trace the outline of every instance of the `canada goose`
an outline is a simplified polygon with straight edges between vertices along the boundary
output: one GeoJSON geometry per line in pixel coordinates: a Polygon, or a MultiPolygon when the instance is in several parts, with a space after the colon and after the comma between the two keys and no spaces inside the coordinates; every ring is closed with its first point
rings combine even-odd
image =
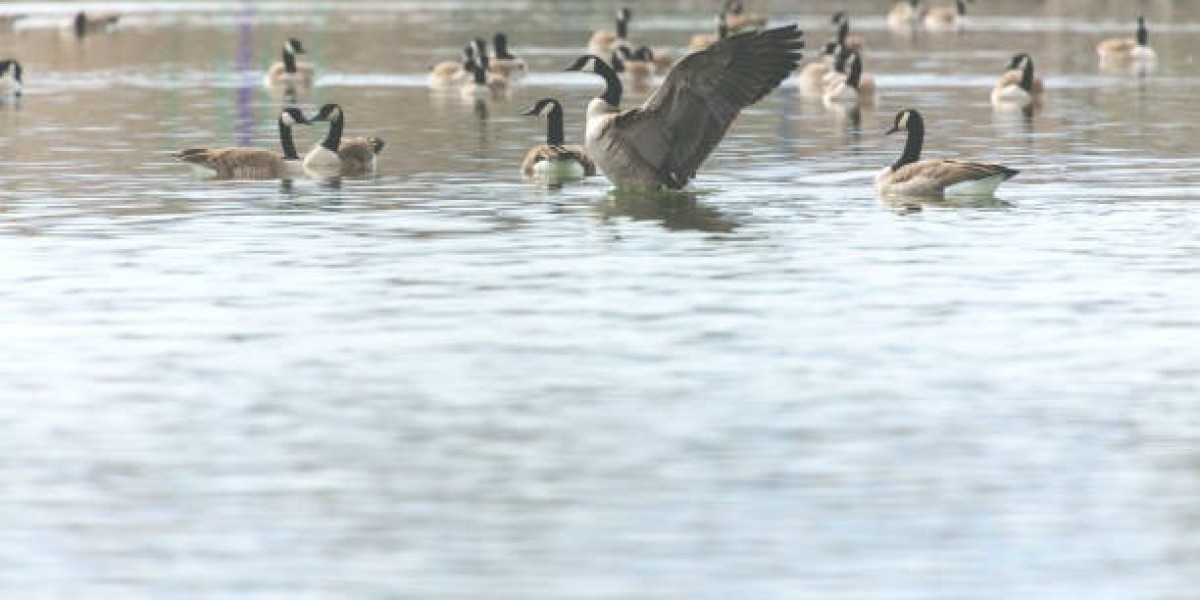
{"type": "Polygon", "coordinates": [[[920,4],[920,0],[905,0],[896,3],[888,13],[887,20],[889,27],[896,29],[902,29],[914,27],[920,23],[924,15],[925,10],[920,4]]]}
{"type": "Polygon", "coordinates": [[[996,107],[1011,106],[1027,107],[1035,103],[1036,97],[1041,91],[1041,81],[1035,78],[1033,62],[1030,56],[1022,53],[1014,56],[1008,70],[999,78],[991,93],[991,101],[996,107]]]}
{"type": "Polygon", "coordinates": [[[295,108],[287,108],[282,111],[278,119],[278,125],[282,154],[268,150],[249,147],[209,148],[194,148],[182,150],[172,156],[176,161],[188,163],[196,170],[216,179],[262,179],[293,178],[303,174],[303,169],[293,141],[292,128],[295,124],[310,124],[302,112],[295,108]]]}
{"type": "Polygon", "coordinates": [[[296,55],[306,53],[300,41],[295,38],[288,38],[282,46],[282,60],[271,65],[264,75],[264,86],[269,87],[288,85],[296,85],[306,87],[311,86],[314,74],[314,69],[310,63],[296,61],[296,55]]]}
{"type": "Polygon", "coordinates": [[[835,41],[847,49],[863,54],[866,47],[866,41],[862,36],[849,34],[849,17],[845,11],[838,11],[832,16],[831,23],[837,27],[837,33],[835,41]]]}
{"type": "Polygon", "coordinates": [[[956,195],[991,195],[999,185],[1017,174],[1017,170],[995,164],[944,159],[932,159],[920,160],[924,134],[924,125],[922,115],[916,109],[905,109],[896,114],[892,128],[885,133],[889,135],[903,129],[907,131],[907,138],[902,155],[895,163],[883,169],[876,177],[875,186],[877,193],[884,196],[942,197],[947,194],[956,195]]]}
{"type": "Polygon", "coordinates": [[[6,96],[18,97],[22,94],[23,86],[23,82],[22,78],[23,70],[19,62],[14,59],[4,59],[0,61],[0,97],[8,97],[6,96]]]}
{"type": "Polygon", "coordinates": [[[619,107],[623,88],[620,79],[610,66],[597,56],[584,54],[566,70],[596,73],[606,81],[604,93],[590,101],[587,108],[584,146],[592,160],[617,187],[642,189],[681,188],[694,176],[698,168],[720,141],[741,109],[756,102],[778,86],[796,67],[803,45],[802,34],[794,24],[773,29],[737,34],[715,44],[706,50],[689,54],[674,66],[658,89],[639,107],[622,112],[619,107]]]}
{"type": "Polygon", "coordinates": [[[760,29],[766,26],[767,22],[767,18],[759,14],[745,12],[744,4],[739,0],[730,0],[726,2],[723,13],[726,13],[726,19],[730,32],[735,33],[750,29],[760,29]]]}
{"type": "Polygon", "coordinates": [[[69,29],[78,37],[83,37],[89,34],[99,33],[108,31],[116,24],[119,19],[119,15],[114,13],[109,13],[89,14],[83,11],[78,11],[70,22],[63,27],[69,29]]]}
{"type": "Polygon", "coordinates": [[[527,179],[542,178],[552,183],[596,175],[596,166],[581,146],[565,143],[563,120],[563,111],[560,103],[554,98],[543,98],[521,114],[525,115],[545,117],[547,121],[546,143],[533,146],[527,153],[522,163],[522,173],[527,179]]]}
{"type": "Polygon", "coordinates": [[[477,45],[475,53],[475,59],[472,63],[471,70],[471,77],[460,86],[460,93],[464,99],[484,99],[503,94],[507,91],[507,80],[498,74],[489,72],[489,59],[486,53],[477,45]]]}
{"type": "Polygon", "coordinates": [[[330,122],[330,127],[324,139],[313,148],[306,156],[304,162],[305,167],[319,174],[360,175],[373,172],[376,167],[376,157],[383,150],[385,143],[382,139],[372,136],[361,136],[343,139],[344,121],[344,113],[339,104],[329,103],[322,106],[310,120],[312,122],[330,122]]]}
{"type": "Polygon", "coordinates": [[[728,26],[726,13],[723,11],[716,14],[716,33],[702,33],[693,35],[690,40],[689,45],[689,51],[695,52],[706,49],[713,44],[729,36],[730,31],[728,26]]]}
{"type": "Polygon", "coordinates": [[[826,80],[824,85],[823,100],[828,103],[833,102],[856,103],[873,101],[875,94],[875,88],[874,79],[863,75],[862,59],[859,53],[853,50],[848,50],[838,60],[838,72],[845,75],[841,77],[833,77],[826,80]]]}
{"type": "Polygon", "coordinates": [[[1120,38],[1110,39],[1100,42],[1097,46],[1097,52],[1102,61],[1151,61],[1156,60],[1156,53],[1148,44],[1148,33],[1143,16],[1138,16],[1138,25],[1135,38],[1120,38]]]}
{"type": "Polygon", "coordinates": [[[927,11],[924,16],[923,22],[926,29],[936,31],[944,31],[958,29],[962,27],[966,12],[965,0],[956,0],[955,6],[941,6],[932,8],[927,11]]]}
{"type": "Polygon", "coordinates": [[[448,87],[462,83],[472,76],[472,71],[474,64],[474,45],[468,44],[462,51],[462,58],[458,61],[445,61],[437,63],[431,68],[428,80],[428,86],[436,88],[448,87]]]}
{"type": "Polygon", "coordinates": [[[510,52],[508,48],[508,39],[505,33],[497,32],[493,38],[493,53],[490,66],[493,71],[507,77],[519,76],[525,73],[527,68],[525,61],[510,52]]]}
{"type": "Polygon", "coordinates": [[[616,12],[616,30],[598,30],[594,32],[589,41],[588,52],[592,54],[608,56],[619,42],[627,40],[628,24],[632,17],[632,13],[628,7],[622,7],[616,12]]]}
{"type": "Polygon", "coordinates": [[[845,49],[834,40],[825,44],[820,58],[807,64],[801,69],[799,86],[802,93],[815,96],[823,94],[826,75],[832,72],[836,63],[840,61],[845,49]]]}

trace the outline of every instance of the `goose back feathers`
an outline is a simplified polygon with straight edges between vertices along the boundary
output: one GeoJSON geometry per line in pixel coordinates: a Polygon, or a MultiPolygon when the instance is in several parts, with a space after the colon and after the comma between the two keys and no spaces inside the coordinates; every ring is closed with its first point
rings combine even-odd
{"type": "Polygon", "coordinates": [[[991,195],[1002,182],[1015,176],[1019,171],[997,164],[947,159],[921,159],[924,134],[924,122],[920,113],[912,108],[898,112],[892,128],[885,133],[890,134],[903,130],[907,131],[907,139],[901,157],[892,165],[883,169],[876,178],[876,190],[878,194],[886,196],[941,197],[945,195],[991,195]]]}

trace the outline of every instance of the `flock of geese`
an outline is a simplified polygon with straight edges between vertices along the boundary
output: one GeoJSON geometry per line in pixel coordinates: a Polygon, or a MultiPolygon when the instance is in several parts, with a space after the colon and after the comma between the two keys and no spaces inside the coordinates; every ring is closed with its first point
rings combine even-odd
{"type": "MultiPolygon", "coordinates": [[[[688,54],[675,61],[665,50],[631,44],[628,32],[633,13],[626,6],[617,11],[615,29],[594,31],[586,52],[571,63],[566,70],[595,74],[605,87],[586,107],[583,145],[566,144],[563,107],[556,98],[543,98],[522,113],[546,119],[546,141],[528,150],[520,167],[525,178],[557,184],[601,173],[618,188],[641,190],[680,189],[689,183],[743,109],[757,102],[792,76],[801,92],[840,106],[874,102],[875,80],[863,70],[867,41],[850,33],[850,18],[844,11],[833,14],[834,38],[822,46],[820,58],[801,66],[803,35],[795,24],[769,28],[764,16],[747,12],[740,0],[726,0],[716,18],[716,32],[693,35],[688,54]],[[621,109],[624,85],[645,85],[653,74],[664,74],[662,81],[639,107],[621,109]]],[[[277,121],[282,152],[250,147],[188,148],[172,156],[209,176],[225,179],[265,179],[372,174],[385,142],[374,136],[343,137],[345,118],[341,105],[329,103],[310,116],[292,105],[281,110],[277,121]],[[294,144],[292,127],[323,122],[329,126],[325,137],[302,157],[294,144]]],[[[874,188],[882,196],[941,197],[948,194],[989,195],[1018,171],[998,164],[956,159],[921,159],[926,121],[920,111],[910,108],[898,111],[887,134],[904,132],[907,137],[900,158],[877,174],[874,188]]],[[[496,33],[491,48],[479,37],[464,46],[460,59],[434,65],[428,75],[429,87],[458,89],[464,98],[488,98],[528,71],[526,63],[510,51],[506,34],[496,33]]],[[[994,104],[1030,110],[1039,104],[1044,85],[1029,53],[1018,53],[995,84],[990,97],[994,104]]],[[[951,6],[925,7],[920,0],[901,0],[886,14],[889,27],[951,31],[963,27],[967,0],[957,0],[951,6]]],[[[290,37],[282,46],[281,60],[266,69],[263,85],[291,92],[314,85],[314,66],[297,58],[306,51],[300,41],[290,37]]],[[[1135,37],[1101,41],[1095,49],[1102,63],[1139,64],[1156,60],[1143,17],[1138,17],[1135,37]]],[[[16,59],[0,59],[0,96],[17,97],[23,90],[22,67],[16,59]]],[[[80,11],[71,23],[77,35],[85,35],[93,27],[110,27],[116,16],[91,17],[80,11]]]]}

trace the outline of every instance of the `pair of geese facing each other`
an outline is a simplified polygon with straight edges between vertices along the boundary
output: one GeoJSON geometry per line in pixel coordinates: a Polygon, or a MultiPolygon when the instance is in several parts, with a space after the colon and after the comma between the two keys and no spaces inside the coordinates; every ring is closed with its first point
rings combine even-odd
{"type": "MultiPolygon", "coordinates": [[[[662,85],[639,107],[623,111],[619,107],[623,88],[617,73],[597,55],[580,56],[567,70],[595,73],[605,80],[604,93],[588,102],[583,152],[617,188],[650,190],[683,188],[718,143],[742,109],[754,103],[778,86],[796,67],[803,44],[802,33],[793,25],[731,36],[705,50],[687,55],[668,73],[662,85]]],[[[898,114],[892,131],[906,129],[910,135],[900,160],[880,174],[875,184],[879,193],[887,195],[939,196],[948,193],[987,194],[1017,171],[985,163],[945,160],[919,160],[925,131],[920,113],[909,109],[898,114]]],[[[528,112],[561,118],[561,106],[544,100],[528,112]]],[[[536,164],[536,147],[525,160],[536,164]]],[[[561,136],[547,145],[563,145],[561,136]]]]}
{"type": "Polygon", "coordinates": [[[287,108],[282,111],[277,121],[282,153],[253,147],[193,148],[183,150],[172,156],[175,160],[190,164],[201,173],[219,179],[287,179],[311,175],[321,177],[368,174],[375,170],[377,156],[386,145],[381,138],[366,136],[343,139],[344,115],[340,104],[325,104],[313,117],[308,118],[298,108],[287,108]],[[292,135],[292,127],[298,124],[307,125],[320,121],[330,122],[330,128],[323,140],[314,146],[303,159],[298,155],[292,135]]]}
{"type": "Polygon", "coordinates": [[[887,16],[888,26],[894,29],[914,28],[922,24],[927,30],[936,31],[947,31],[961,28],[965,22],[966,10],[966,0],[956,0],[953,5],[928,7],[922,4],[921,0],[904,0],[895,4],[887,16]]]}

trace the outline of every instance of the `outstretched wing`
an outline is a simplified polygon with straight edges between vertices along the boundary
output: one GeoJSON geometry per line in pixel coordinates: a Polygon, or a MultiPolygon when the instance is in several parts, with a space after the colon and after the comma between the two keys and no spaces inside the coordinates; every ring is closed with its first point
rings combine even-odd
{"type": "Polygon", "coordinates": [[[680,188],[692,178],[700,165],[717,145],[742,109],[758,101],[782,82],[797,67],[803,46],[802,33],[794,24],[768,30],[738,34],[722,40],[705,50],[690,54],[678,62],[667,75],[663,83],[640,108],[628,111],[618,116],[615,126],[627,140],[625,147],[635,149],[669,187],[680,188]]]}

